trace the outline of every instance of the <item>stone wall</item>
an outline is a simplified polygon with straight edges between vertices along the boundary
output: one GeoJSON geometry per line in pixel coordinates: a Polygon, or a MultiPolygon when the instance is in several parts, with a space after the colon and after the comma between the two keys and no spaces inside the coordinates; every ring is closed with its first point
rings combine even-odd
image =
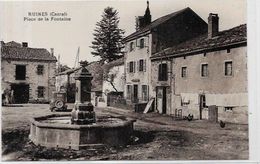
{"type": "MultiPolygon", "coordinates": [[[[180,95],[182,102],[187,103],[185,108],[183,107],[185,114],[192,113],[195,118],[199,118],[199,95],[204,94],[206,98],[206,106],[217,105],[218,109],[218,113],[219,120],[230,122],[243,123],[247,123],[247,111],[248,104],[247,89],[247,56],[246,47],[238,47],[230,50],[228,54],[226,49],[213,52],[209,52],[205,54],[201,54],[183,57],[175,58],[173,62],[175,63],[173,69],[175,72],[175,95],[180,95]],[[232,61],[232,76],[225,76],[224,69],[225,65],[225,61],[232,61]],[[208,70],[209,72],[208,77],[201,77],[201,64],[205,63],[208,64],[208,70]],[[187,66],[187,77],[181,77],[181,67],[187,66]],[[232,107],[232,111],[224,111],[225,107],[232,107]]],[[[202,119],[207,119],[208,112],[206,107],[202,111],[202,119]]]]}
{"type": "Polygon", "coordinates": [[[52,96],[52,92],[55,91],[55,71],[56,63],[54,62],[29,61],[12,61],[2,60],[1,63],[2,83],[2,90],[7,89],[11,89],[11,84],[15,84],[24,83],[29,84],[29,100],[33,100],[37,99],[37,90],[38,86],[43,86],[45,89],[44,96],[45,97],[40,99],[47,101],[51,101],[50,100],[52,96]],[[16,65],[26,65],[26,80],[15,80],[15,75],[16,65]],[[40,65],[44,65],[44,68],[43,75],[38,75],[37,72],[37,66],[40,65]]]}
{"type": "MultiPolygon", "coordinates": [[[[136,69],[134,73],[130,73],[125,70],[126,71],[126,82],[124,91],[124,96],[126,99],[127,95],[127,85],[138,85],[138,97],[141,97],[141,85],[149,85],[150,77],[151,73],[150,68],[151,68],[150,64],[151,64],[150,60],[151,52],[151,34],[149,34],[145,36],[132,41],[126,43],[127,51],[126,58],[124,64],[125,69],[127,68],[127,63],[131,62],[132,61],[137,62],[142,59],[146,61],[146,71],[140,72],[137,70],[137,66],[135,69],[136,69]],[[145,42],[145,46],[144,48],[140,48],[136,46],[136,42],[138,42],[140,38],[144,38],[145,42]],[[134,50],[132,51],[129,50],[129,46],[131,42],[134,42],[134,50]]],[[[148,92],[150,98],[150,87],[148,87],[148,92]]],[[[128,103],[130,103],[130,100],[127,100],[128,103]]]]}
{"type": "MultiPolygon", "coordinates": [[[[182,109],[183,116],[187,116],[189,114],[193,114],[195,119],[199,119],[200,113],[199,109],[200,107],[199,97],[202,93],[206,98],[206,106],[215,105],[218,107],[218,115],[219,119],[228,122],[247,123],[248,115],[247,75],[247,51],[246,47],[239,47],[230,49],[230,53],[227,52],[227,49],[211,52],[204,54],[199,54],[183,57],[179,57],[167,61],[168,67],[169,68],[173,67],[168,73],[168,81],[164,82],[158,82],[158,65],[161,63],[166,61],[152,61],[151,71],[152,70],[151,76],[152,96],[156,96],[156,87],[161,86],[171,86],[171,95],[167,95],[167,104],[169,96],[171,99],[167,107],[167,114],[174,114],[176,109],[182,109]],[[224,70],[225,62],[227,61],[232,61],[232,76],[225,76],[224,70]],[[201,64],[207,63],[209,72],[208,77],[201,77],[201,64]],[[181,77],[181,67],[187,67],[187,77],[181,77]],[[232,107],[232,110],[225,111],[225,107],[232,107]]],[[[202,119],[208,119],[208,108],[202,108],[202,119]]]]}
{"type": "Polygon", "coordinates": [[[222,50],[211,52],[205,54],[199,54],[190,56],[175,58],[174,65],[173,69],[175,73],[176,82],[176,94],[185,93],[203,93],[212,94],[243,93],[247,93],[247,62],[246,47],[240,47],[236,48],[230,49],[230,53],[227,53],[227,50],[222,50]],[[231,76],[225,76],[224,71],[225,61],[232,61],[233,69],[232,67],[233,75],[231,76]],[[205,64],[204,63],[208,64],[208,69],[209,73],[208,77],[201,77],[200,73],[201,71],[201,64],[205,64]],[[181,67],[187,66],[187,77],[182,79],[181,75],[181,67]]]}

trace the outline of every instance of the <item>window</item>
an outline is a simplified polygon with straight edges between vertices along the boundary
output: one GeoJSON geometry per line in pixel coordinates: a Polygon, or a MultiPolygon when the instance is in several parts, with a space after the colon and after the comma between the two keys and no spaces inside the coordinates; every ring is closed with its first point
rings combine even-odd
{"type": "Polygon", "coordinates": [[[38,65],[37,68],[37,74],[39,75],[43,75],[44,66],[42,65],[38,65]]]}
{"type": "Polygon", "coordinates": [[[130,52],[134,50],[134,42],[131,42],[130,45],[130,52]]]}
{"type": "Polygon", "coordinates": [[[144,48],[144,39],[142,39],[144,38],[140,39],[140,48],[144,48]]]}
{"type": "Polygon", "coordinates": [[[139,70],[140,72],[144,71],[144,60],[142,59],[140,60],[139,61],[139,70]]]}
{"type": "Polygon", "coordinates": [[[201,76],[203,77],[207,77],[208,75],[208,64],[202,64],[201,67],[201,76]]]}
{"type": "Polygon", "coordinates": [[[127,85],[127,99],[131,99],[132,87],[131,85],[127,85]]]}
{"type": "Polygon", "coordinates": [[[43,86],[39,86],[38,89],[38,98],[43,98],[44,96],[44,92],[45,88],[43,86]]]}
{"type": "Polygon", "coordinates": [[[134,73],[135,71],[135,61],[134,63],[133,61],[129,63],[129,71],[130,73],[134,73]]]}
{"type": "Polygon", "coordinates": [[[158,73],[159,73],[158,77],[158,81],[167,81],[168,79],[168,74],[167,65],[168,64],[164,63],[159,65],[159,69],[158,73]]]}
{"type": "Polygon", "coordinates": [[[142,85],[142,99],[143,101],[147,101],[148,99],[148,86],[146,85],[142,85]]]}
{"type": "Polygon", "coordinates": [[[187,78],[187,67],[182,67],[181,70],[181,77],[185,78],[186,76],[187,78]]]}
{"type": "Polygon", "coordinates": [[[230,53],[230,49],[227,49],[227,53],[230,53]]]}
{"type": "Polygon", "coordinates": [[[232,61],[227,61],[229,62],[225,62],[225,76],[232,76],[232,61]]]}
{"type": "Polygon", "coordinates": [[[233,111],[233,107],[224,107],[224,111],[233,111]]]}
{"type": "Polygon", "coordinates": [[[18,80],[25,80],[26,78],[26,66],[24,65],[16,65],[15,79],[18,80]]]}

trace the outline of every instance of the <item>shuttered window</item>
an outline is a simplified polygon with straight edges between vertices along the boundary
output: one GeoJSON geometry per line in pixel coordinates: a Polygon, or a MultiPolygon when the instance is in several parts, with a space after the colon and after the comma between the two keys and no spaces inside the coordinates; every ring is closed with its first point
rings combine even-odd
{"type": "Polygon", "coordinates": [[[144,60],[142,59],[140,60],[139,61],[139,70],[140,72],[144,71],[144,60]]]}
{"type": "Polygon", "coordinates": [[[39,75],[43,75],[44,67],[43,65],[38,65],[37,68],[37,74],[39,75]]]}
{"type": "Polygon", "coordinates": [[[38,94],[38,98],[44,98],[44,94],[45,88],[42,86],[38,86],[37,90],[38,94]]]}
{"type": "Polygon", "coordinates": [[[129,64],[129,71],[130,73],[134,73],[135,71],[135,62],[131,61],[129,64]]]}
{"type": "Polygon", "coordinates": [[[208,75],[208,64],[202,64],[201,67],[201,76],[203,77],[207,77],[208,75]]]}
{"type": "Polygon", "coordinates": [[[167,81],[168,79],[168,75],[167,64],[165,63],[161,64],[159,64],[158,73],[158,81],[167,81]]]}

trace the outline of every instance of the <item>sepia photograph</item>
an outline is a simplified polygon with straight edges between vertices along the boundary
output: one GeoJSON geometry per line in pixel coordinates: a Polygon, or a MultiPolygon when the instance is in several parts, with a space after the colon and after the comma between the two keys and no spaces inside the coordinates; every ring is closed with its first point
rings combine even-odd
{"type": "Polygon", "coordinates": [[[249,160],[249,118],[248,53],[247,0],[145,0],[131,1],[96,0],[92,1],[0,1],[1,78],[1,134],[1,161],[13,161],[132,161],[155,161],[230,160],[249,160]]]}

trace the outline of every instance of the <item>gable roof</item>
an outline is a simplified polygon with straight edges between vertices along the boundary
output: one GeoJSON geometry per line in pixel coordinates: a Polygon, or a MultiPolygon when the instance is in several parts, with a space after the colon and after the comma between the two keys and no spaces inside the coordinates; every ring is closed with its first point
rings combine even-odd
{"type": "Polygon", "coordinates": [[[208,35],[207,33],[195,38],[179,44],[175,46],[171,47],[152,55],[151,59],[160,59],[166,57],[173,57],[195,53],[199,53],[207,51],[214,49],[218,49],[218,48],[230,46],[238,44],[243,44],[243,45],[247,43],[247,28],[246,23],[242,25],[238,26],[231,29],[219,32],[218,35],[210,39],[208,39],[208,35]]]}
{"type": "Polygon", "coordinates": [[[1,59],[20,60],[28,60],[47,61],[51,61],[55,62],[57,61],[56,57],[50,54],[50,52],[43,48],[33,48],[17,46],[20,44],[13,41],[2,45],[1,48],[1,59]]]}
{"type": "Polygon", "coordinates": [[[143,28],[142,28],[139,30],[131,34],[125,38],[124,37],[124,41],[126,41],[130,39],[134,38],[143,34],[150,31],[151,30],[156,27],[174,17],[175,17],[180,14],[186,11],[193,11],[188,7],[186,8],[185,8],[176,12],[174,12],[170,14],[166,15],[155,20],[148,25],[143,28]]]}

